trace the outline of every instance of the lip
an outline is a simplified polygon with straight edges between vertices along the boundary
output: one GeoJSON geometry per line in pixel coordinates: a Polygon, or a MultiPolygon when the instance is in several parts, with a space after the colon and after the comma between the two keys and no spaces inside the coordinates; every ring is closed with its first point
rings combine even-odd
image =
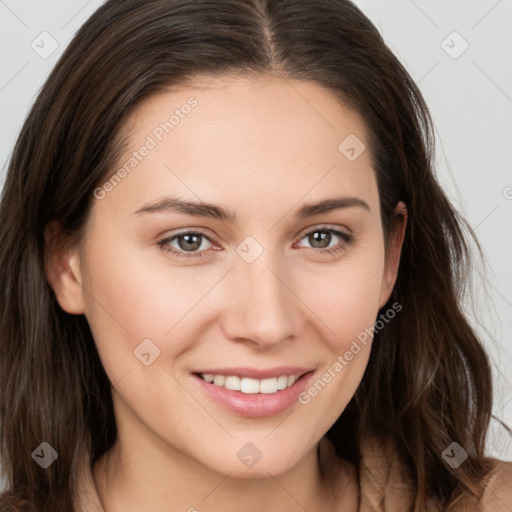
{"type": "Polygon", "coordinates": [[[198,385],[202,393],[216,404],[236,415],[249,418],[262,418],[274,416],[286,410],[298,402],[298,396],[304,390],[315,371],[307,368],[289,367],[283,367],[264,370],[260,370],[248,368],[212,369],[193,373],[191,376],[198,385]],[[260,379],[277,377],[281,375],[301,375],[292,386],[272,394],[259,393],[255,394],[247,394],[240,391],[229,390],[223,387],[217,386],[212,383],[207,383],[197,373],[207,373],[219,375],[236,375],[242,377],[255,378],[260,379]]]}

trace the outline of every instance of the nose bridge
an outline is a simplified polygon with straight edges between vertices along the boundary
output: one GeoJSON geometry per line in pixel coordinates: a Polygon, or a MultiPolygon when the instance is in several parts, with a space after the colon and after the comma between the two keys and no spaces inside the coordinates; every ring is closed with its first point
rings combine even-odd
{"type": "Polygon", "coordinates": [[[235,258],[235,267],[230,274],[231,281],[229,287],[232,298],[229,324],[226,329],[229,337],[250,340],[260,345],[269,345],[277,343],[297,333],[299,322],[298,302],[291,291],[293,287],[289,275],[280,264],[276,252],[269,250],[258,250],[253,241],[248,240],[245,246],[243,241],[237,249],[240,257],[235,258]]]}

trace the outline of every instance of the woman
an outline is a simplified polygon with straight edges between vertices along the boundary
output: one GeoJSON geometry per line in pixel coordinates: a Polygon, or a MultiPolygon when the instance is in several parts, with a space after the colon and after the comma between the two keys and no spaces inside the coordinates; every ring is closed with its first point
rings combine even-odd
{"type": "Polygon", "coordinates": [[[491,368],[481,344],[463,314],[459,302],[468,265],[468,227],[453,209],[434,178],[432,124],[420,92],[369,21],[349,0],[240,1],[110,0],[83,25],[50,75],[25,123],[11,158],[0,208],[1,341],[1,451],[7,487],[1,510],[54,511],[272,510],[417,511],[510,510],[512,464],[486,458],[484,448],[492,406],[491,368]]]}

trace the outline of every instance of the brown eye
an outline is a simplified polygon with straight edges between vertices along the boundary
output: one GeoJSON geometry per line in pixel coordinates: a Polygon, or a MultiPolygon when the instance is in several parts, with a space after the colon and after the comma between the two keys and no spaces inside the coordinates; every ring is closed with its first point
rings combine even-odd
{"type": "Polygon", "coordinates": [[[185,234],[177,236],[176,239],[178,243],[179,248],[186,251],[194,251],[198,249],[201,245],[201,239],[202,235],[193,233],[191,234],[185,234]]]}
{"type": "Polygon", "coordinates": [[[328,247],[332,238],[332,233],[324,230],[322,231],[318,230],[314,232],[307,235],[309,244],[310,243],[313,248],[323,249],[328,247]]]}
{"type": "Polygon", "coordinates": [[[323,227],[325,228],[317,228],[306,233],[301,240],[307,239],[309,246],[305,246],[306,248],[310,248],[320,253],[333,253],[343,249],[353,241],[353,236],[349,234],[333,228],[323,227]],[[340,239],[336,245],[336,238],[340,239]],[[330,244],[334,241],[333,245],[330,244]]]}
{"type": "Polygon", "coordinates": [[[180,257],[203,257],[203,253],[207,250],[203,243],[206,240],[211,243],[208,237],[202,233],[198,232],[185,232],[169,237],[168,237],[158,242],[159,247],[180,257]]]}

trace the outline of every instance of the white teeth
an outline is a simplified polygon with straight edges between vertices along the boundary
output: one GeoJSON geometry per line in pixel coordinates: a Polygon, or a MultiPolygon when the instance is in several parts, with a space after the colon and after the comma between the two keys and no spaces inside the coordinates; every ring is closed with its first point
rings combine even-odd
{"type": "Polygon", "coordinates": [[[224,386],[225,384],[226,377],[223,375],[214,375],[214,379],[213,383],[218,386],[224,386]]]}
{"type": "Polygon", "coordinates": [[[250,393],[252,394],[259,393],[260,389],[260,381],[256,379],[246,378],[242,378],[241,381],[241,392],[246,393],[250,393]]]}
{"type": "Polygon", "coordinates": [[[277,383],[277,378],[270,378],[268,379],[264,379],[260,381],[260,393],[273,393],[277,392],[278,388],[277,383]]]}
{"type": "Polygon", "coordinates": [[[231,390],[240,391],[241,389],[241,379],[237,376],[227,376],[225,382],[224,387],[231,390]]]}
{"type": "Polygon", "coordinates": [[[279,376],[277,380],[277,389],[280,390],[286,389],[288,380],[287,376],[279,376]]]}
{"type": "Polygon", "coordinates": [[[230,376],[207,374],[199,374],[207,382],[230,390],[239,391],[248,394],[255,394],[259,393],[268,394],[272,394],[285,389],[295,383],[298,377],[296,375],[282,376],[258,380],[258,379],[234,376],[230,376]]]}

